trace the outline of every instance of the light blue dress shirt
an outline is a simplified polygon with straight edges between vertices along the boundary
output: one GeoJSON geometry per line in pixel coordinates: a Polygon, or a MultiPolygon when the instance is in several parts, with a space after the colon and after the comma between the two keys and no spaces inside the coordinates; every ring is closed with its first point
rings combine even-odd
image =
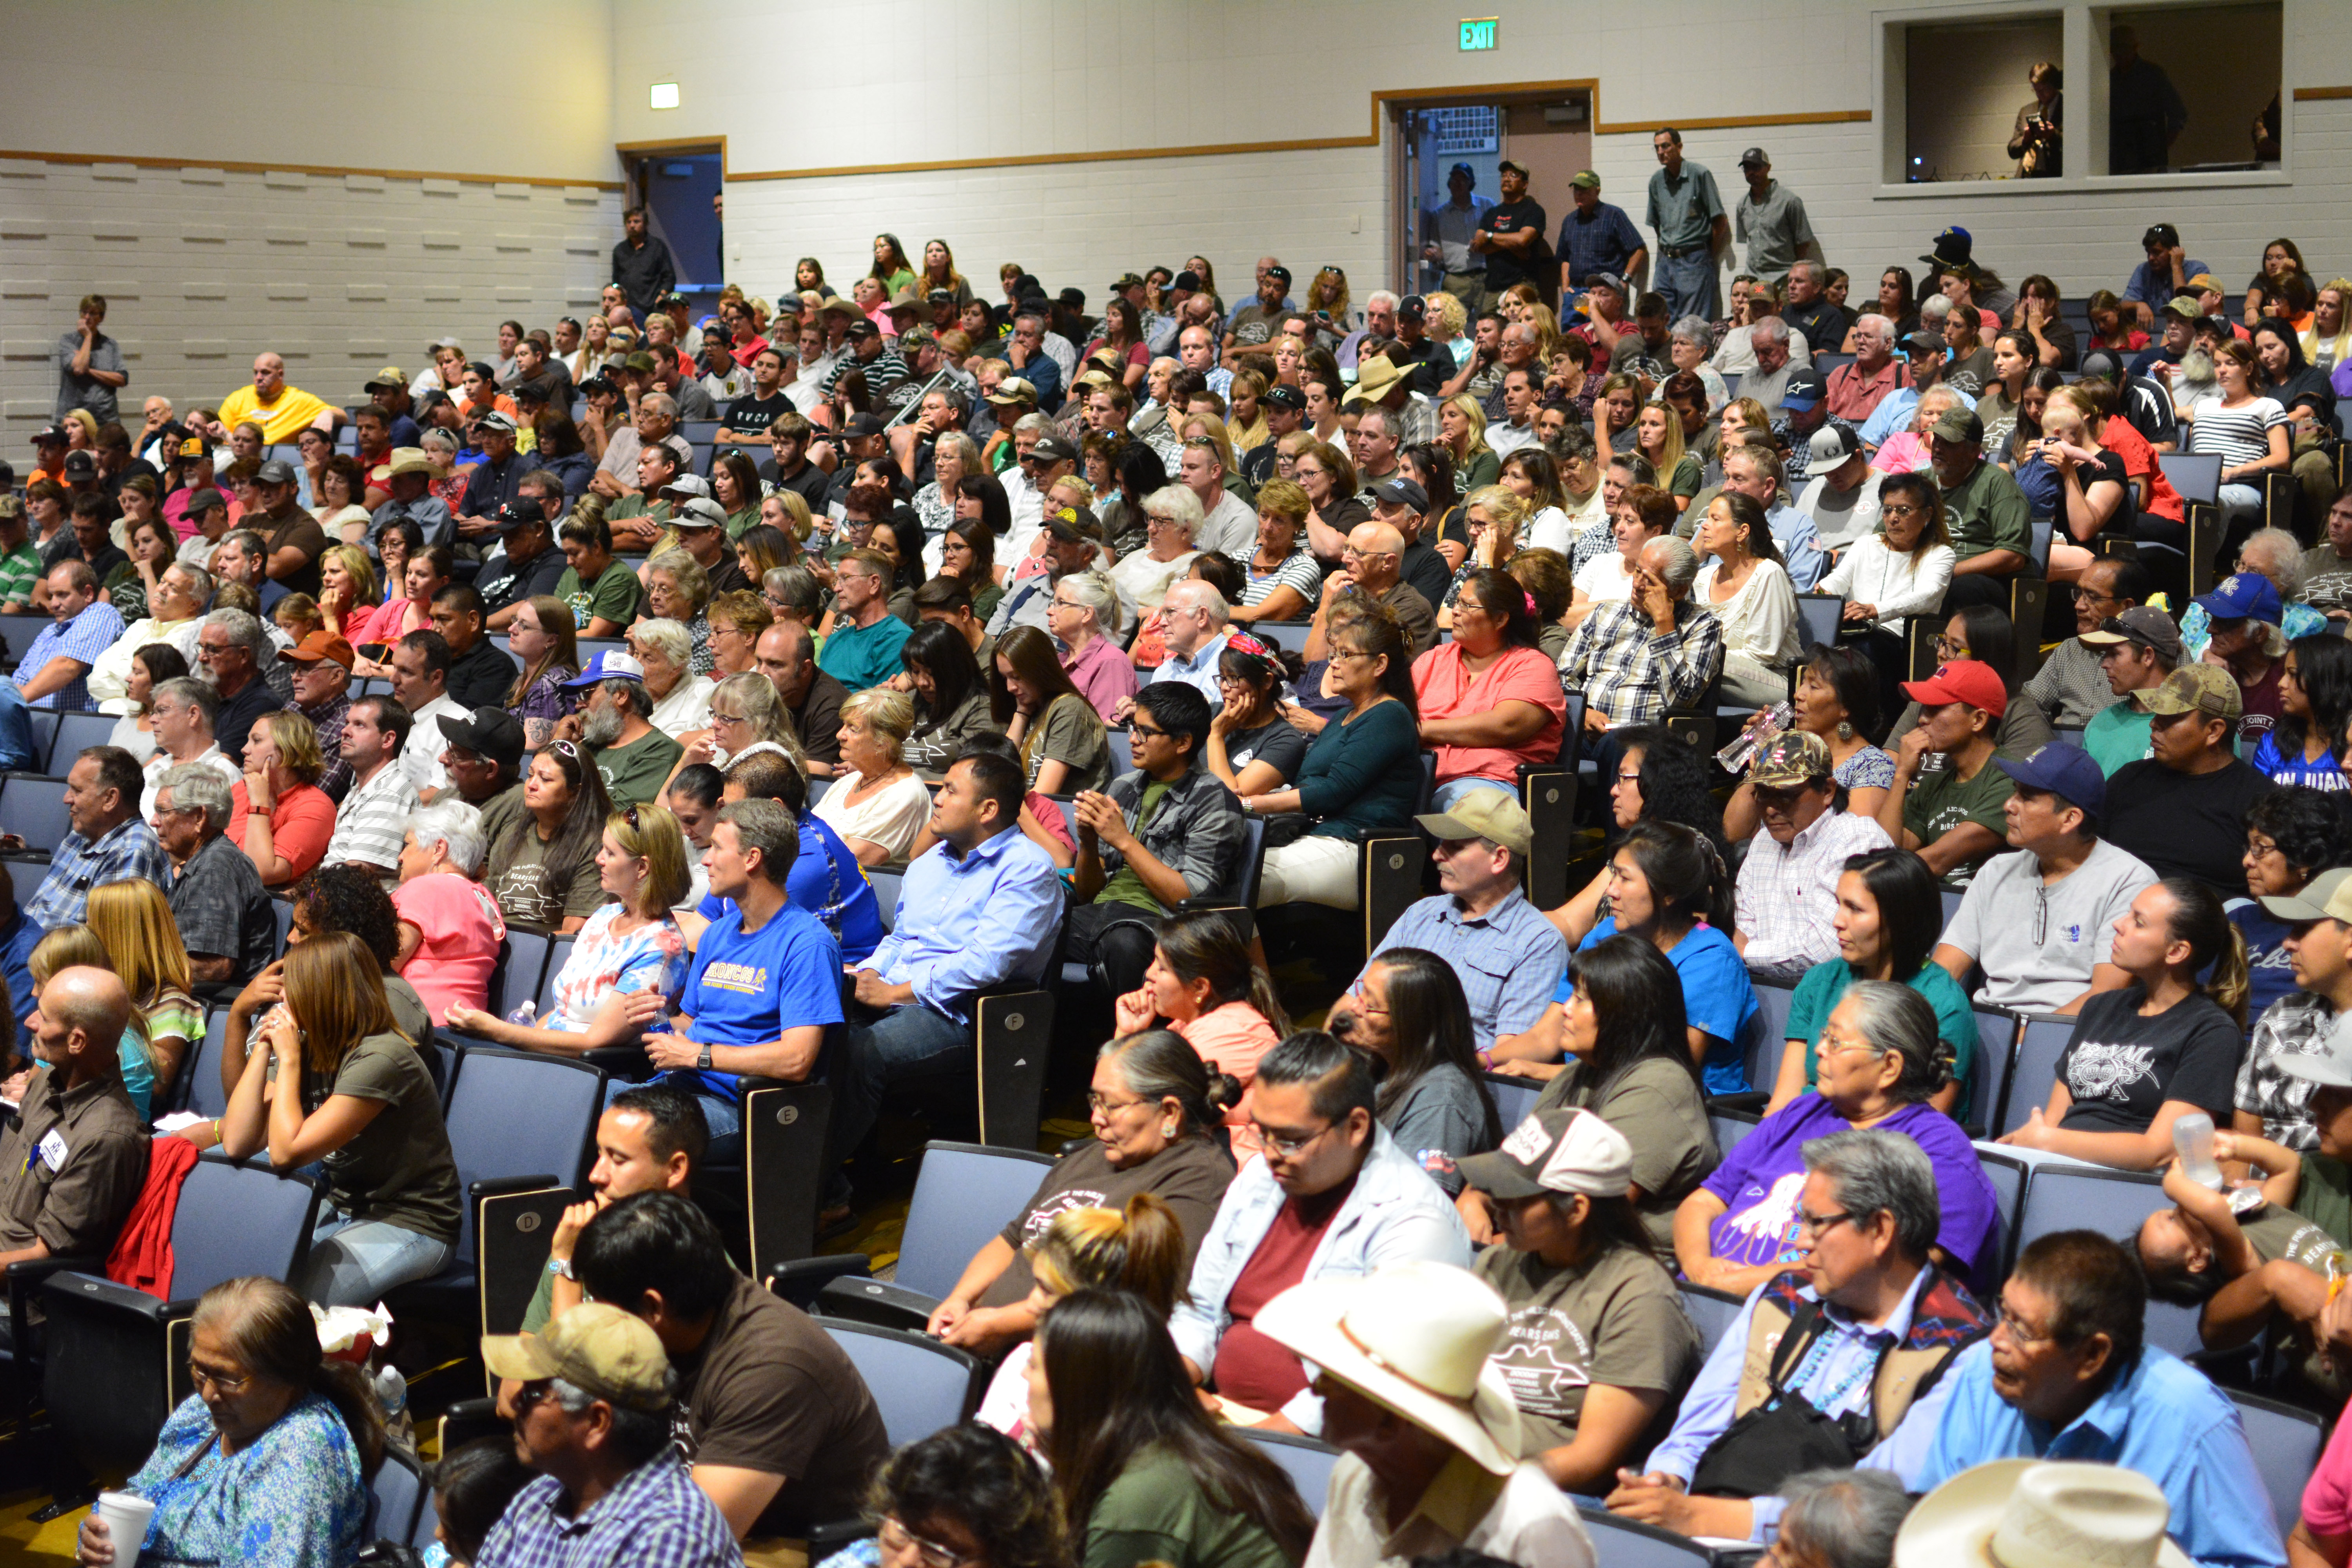
{"type": "Polygon", "coordinates": [[[1832,563],[1820,547],[1817,525],[1811,516],[1791,506],[1776,505],[1767,510],[1767,522],[1783,558],[1783,565],[1797,593],[1811,593],[1829,570],[1832,563]]]}
{"type": "Polygon", "coordinates": [[[1227,631],[1203,644],[1189,658],[1169,650],[1162,663],[1151,676],[1150,683],[1181,681],[1201,691],[1210,703],[1213,712],[1223,708],[1223,696],[1218,687],[1218,660],[1229,644],[1232,633],[1227,631]]]}
{"type": "Polygon", "coordinates": [[[1062,911],[1062,884],[1047,852],[1010,826],[959,858],[944,840],[911,863],[902,881],[892,930],[864,964],[890,984],[910,984],[920,1004],[960,1023],[969,1022],[969,1003],[977,992],[1010,979],[1034,980],[1044,974],[1055,942],[1062,911]]]}

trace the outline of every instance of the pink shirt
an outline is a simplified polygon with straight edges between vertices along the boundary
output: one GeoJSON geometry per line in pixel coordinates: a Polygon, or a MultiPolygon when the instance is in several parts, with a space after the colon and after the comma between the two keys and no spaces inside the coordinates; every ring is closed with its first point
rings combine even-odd
{"type": "Polygon", "coordinates": [[[1457,642],[1438,645],[1415,661],[1412,670],[1420,717],[1425,721],[1475,716],[1492,711],[1507,699],[1529,702],[1546,710],[1546,721],[1529,740],[1516,748],[1436,745],[1436,781],[1441,784],[1461,777],[1494,778],[1516,788],[1518,764],[1554,763],[1559,757],[1567,707],[1558,668],[1536,648],[1508,647],[1484,670],[1473,675],[1467,668],[1464,646],[1457,642]]]}
{"type": "Polygon", "coordinates": [[[2301,1516],[2305,1526],[2315,1536],[2338,1535],[2352,1531],[2352,1421],[2339,1421],[2304,1492],[2301,1516]]]}
{"type": "Polygon", "coordinates": [[[394,643],[404,630],[429,628],[429,618],[420,617],[417,627],[404,627],[403,622],[412,602],[404,597],[397,597],[367,612],[354,611],[350,618],[352,624],[346,628],[346,639],[355,647],[394,643]]]}
{"type": "Polygon", "coordinates": [[[1223,1118],[1237,1162],[1261,1151],[1251,1113],[1250,1090],[1261,1058],[1280,1042],[1268,1019],[1246,1000],[1226,1003],[1187,1023],[1170,1022],[1169,1028],[1186,1040],[1213,1070],[1238,1079],[1244,1091],[1241,1100],[1223,1118]]]}
{"type": "Polygon", "coordinates": [[[1883,473],[1906,473],[1928,469],[1932,461],[1932,451],[1927,438],[1906,429],[1890,437],[1881,447],[1868,466],[1883,473]]]}
{"type": "Polygon", "coordinates": [[[1097,637],[1079,655],[1062,658],[1063,667],[1076,687],[1108,722],[1120,699],[1132,699],[1139,689],[1136,670],[1127,653],[1108,637],[1097,637]]]}
{"type": "Polygon", "coordinates": [[[395,888],[391,897],[401,922],[417,929],[422,940],[401,973],[416,990],[436,1026],[445,1024],[447,1007],[456,1005],[481,1010],[487,1005],[488,984],[506,930],[499,906],[485,889],[464,876],[445,872],[412,878],[395,888]]]}

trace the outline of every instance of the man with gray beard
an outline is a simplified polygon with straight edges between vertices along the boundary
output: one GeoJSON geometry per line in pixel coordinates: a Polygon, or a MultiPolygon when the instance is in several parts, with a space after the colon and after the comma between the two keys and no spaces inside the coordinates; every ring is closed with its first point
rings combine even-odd
{"type": "Polygon", "coordinates": [[[566,684],[569,689],[588,689],[579,721],[579,738],[601,777],[616,810],[654,802],[683,751],[678,742],[648,722],[653,702],[645,682],[642,664],[628,654],[606,651],[591,661],[588,670],[566,684]]]}

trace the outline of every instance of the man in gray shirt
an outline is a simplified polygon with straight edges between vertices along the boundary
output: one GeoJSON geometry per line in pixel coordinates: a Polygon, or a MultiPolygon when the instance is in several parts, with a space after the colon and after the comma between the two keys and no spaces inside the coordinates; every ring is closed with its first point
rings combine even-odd
{"type": "Polygon", "coordinates": [[[2060,644],[2023,689],[2059,728],[2080,729],[2114,702],[2114,694],[2101,661],[2103,647],[2084,643],[2081,634],[2097,631],[2107,618],[2121,616],[2125,611],[2145,603],[2155,587],[2147,568],[2135,560],[2098,557],[2081,574],[2076,599],[2077,634],[2060,644]]]}
{"type": "Polygon", "coordinates": [[[100,331],[108,310],[105,298],[92,294],[79,300],[78,328],[60,335],[55,353],[59,379],[53,417],[60,424],[74,408],[85,409],[101,425],[118,418],[117,391],[129,382],[118,342],[100,331]]]}
{"type": "Polygon", "coordinates": [[[1779,285],[1792,264],[1801,258],[1822,258],[1821,247],[1811,227],[1802,199],[1771,178],[1769,158],[1761,147],[1750,147],[1744,152],[1739,163],[1748,188],[1737,205],[1735,237],[1747,246],[1747,270],[1758,278],[1779,285]]]}
{"type": "Polygon", "coordinates": [[[1694,314],[1711,321],[1717,315],[1717,251],[1727,247],[1731,230],[1710,170],[1684,160],[1680,132],[1666,126],[1654,135],[1654,150],[1662,167],[1648,181],[1645,221],[1654,233],[1658,247],[1653,285],[1668,299],[1670,320],[1694,314]]]}
{"type": "Polygon", "coordinates": [[[1973,1001],[2030,1013],[2075,1014],[2093,993],[2121,988],[2128,978],[2110,959],[2115,923],[2157,876],[2146,864],[2098,837],[2107,783],[2095,760],[2078,749],[2053,742],[2021,762],[1993,758],[2016,786],[2004,810],[2011,853],[1995,856],[1978,870],[1932,957],[1965,986],[1973,968],[1984,973],[1973,1001]]]}

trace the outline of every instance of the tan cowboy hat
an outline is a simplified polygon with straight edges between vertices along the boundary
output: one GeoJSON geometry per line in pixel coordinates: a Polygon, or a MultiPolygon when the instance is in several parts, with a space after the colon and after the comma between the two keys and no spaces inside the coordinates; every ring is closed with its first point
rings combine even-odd
{"type": "Polygon", "coordinates": [[[1368,1277],[1309,1281],[1291,1288],[1266,1303],[1255,1321],[1258,1331],[1376,1402],[1450,1443],[1491,1474],[1508,1475],[1518,1464],[1519,1421],[1507,1383],[1490,1359],[1506,1334],[1508,1309],[1496,1290],[1463,1268],[1433,1262],[1412,1262],[1387,1268],[1368,1277]]]}
{"type": "Polygon", "coordinates": [[[2137,1472],[2111,1465],[2016,1458],[1986,1463],[1955,1476],[1920,1500],[1904,1523],[1895,1543],[1894,1568],[2193,1568],[2192,1560],[2167,1538],[2169,1501],[2153,1481],[2137,1472]]]}
{"type": "Polygon", "coordinates": [[[1341,398],[1343,405],[1381,399],[1402,378],[1403,374],[1385,355],[1375,355],[1360,363],[1358,382],[1341,398]]]}
{"type": "Polygon", "coordinates": [[[431,473],[431,465],[422,447],[400,447],[390,451],[386,463],[379,467],[385,480],[407,473],[431,473]]]}

